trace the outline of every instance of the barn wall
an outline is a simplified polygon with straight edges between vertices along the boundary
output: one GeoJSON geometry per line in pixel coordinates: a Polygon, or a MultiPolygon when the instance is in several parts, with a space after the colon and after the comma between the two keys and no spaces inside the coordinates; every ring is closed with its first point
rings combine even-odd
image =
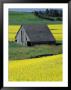
{"type": "Polygon", "coordinates": [[[21,31],[23,27],[22,26],[17,34],[16,41],[18,44],[22,44],[21,39],[21,31]]]}
{"type": "Polygon", "coordinates": [[[30,40],[28,36],[25,31],[25,29],[22,30],[23,34],[23,37],[22,35],[23,40],[22,44],[26,46],[27,46],[27,41],[31,41],[30,40]]]}
{"type": "Polygon", "coordinates": [[[17,35],[16,40],[18,41],[15,41],[19,44],[22,44],[21,39],[21,30],[20,30],[17,35]]]}
{"type": "Polygon", "coordinates": [[[27,37],[27,41],[30,41],[30,39],[27,34],[28,33],[24,32],[25,34],[26,39],[27,37]]]}
{"type": "Polygon", "coordinates": [[[23,40],[22,45],[24,45],[26,44],[26,40],[25,31],[26,30],[22,29],[22,36],[23,34],[22,38],[22,42],[23,40]]]}

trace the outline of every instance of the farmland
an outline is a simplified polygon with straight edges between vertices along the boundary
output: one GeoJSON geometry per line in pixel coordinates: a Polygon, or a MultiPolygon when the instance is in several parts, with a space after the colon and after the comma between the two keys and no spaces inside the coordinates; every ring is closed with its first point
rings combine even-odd
{"type": "MultiPolygon", "coordinates": [[[[17,58],[17,60],[20,59],[24,59],[33,57],[41,55],[45,54],[43,55],[48,54],[61,54],[62,52],[62,45],[54,46],[56,45],[38,45],[31,47],[25,47],[21,45],[16,44],[14,41],[15,41],[15,38],[16,34],[20,27],[20,25],[9,25],[9,42],[10,40],[9,45],[9,59],[13,60],[12,59],[16,60],[17,58]],[[13,42],[11,42],[12,40],[13,42]]],[[[57,43],[60,42],[62,42],[62,25],[61,24],[53,25],[49,24],[48,26],[53,34],[54,38],[56,39],[57,43]],[[55,31],[56,29],[56,33],[55,31]]]]}
{"type": "Polygon", "coordinates": [[[48,26],[52,33],[57,42],[62,42],[62,32],[63,34],[62,29],[62,24],[55,24],[57,25],[51,24],[53,25],[49,24],[48,26]]]}
{"type": "Polygon", "coordinates": [[[9,41],[15,41],[15,38],[16,34],[18,31],[20,27],[20,25],[11,25],[8,27],[8,31],[9,35],[8,33],[9,41]]]}
{"type": "Polygon", "coordinates": [[[33,15],[33,13],[21,13],[13,12],[9,12],[9,20],[8,33],[9,49],[9,54],[8,71],[8,80],[11,81],[62,81],[62,22],[60,21],[52,21],[39,18],[33,15]],[[28,47],[20,45],[15,42],[15,38],[16,34],[19,29],[21,24],[46,24],[50,29],[56,41],[56,43],[60,43],[60,45],[36,45],[32,47],[28,47]],[[53,56],[45,56],[37,58],[34,57],[39,56],[45,54],[43,55],[48,54],[53,54],[53,56]]]}
{"type": "Polygon", "coordinates": [[[9,77],[9,81],[61,81],[62,79],[62,55],[61,54],[59,55],[51,56],[47,57],[37,58],[32,59],[18,60],[19,61],[15,60],[17,61],[12,60],[14,61],[9,61],[9,67],[8,65],[9,70],[8,71],[9,75],[8,79],[9,77]]]}
{"type": "Polygon", "coordinates": [[[52,21],[44,19],[39,18],[32,13],[28,12],[23,13],[25,12],[21,13],[23,12],[12,12],[14,11],[11,12],[10,10],[9,15],[9,24],[11,25],[15,25],[28,24],[37,24],[35,23],[40,24],[48,24],[46,23],[53,24],[61,24],[63,22],[59,21],[52,21]]]}

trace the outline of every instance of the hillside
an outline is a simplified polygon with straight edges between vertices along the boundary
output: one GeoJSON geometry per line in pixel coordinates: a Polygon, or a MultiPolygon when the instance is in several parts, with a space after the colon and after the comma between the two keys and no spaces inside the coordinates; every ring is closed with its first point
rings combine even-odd
{"type": "Polygon", "coordinates": [[[11,25],[15,25],[28,24],[37,24],[35,23],[40,24],[59,24],[57,23],[61,24],[63,22],[59,21],[53,21],[40,18],[36,16],[31,12],[16,12],[10,11],[9,14],[9,24],[11,25]]]}

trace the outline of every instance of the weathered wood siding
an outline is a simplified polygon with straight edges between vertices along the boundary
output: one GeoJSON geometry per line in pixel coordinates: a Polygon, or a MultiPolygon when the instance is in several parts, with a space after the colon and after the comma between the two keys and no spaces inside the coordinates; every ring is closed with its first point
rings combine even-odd
{"type": "Polygon", "coordinates": [[[21,30],[20,30],[16,38],[16,41],[18,44],[22,44],[21,39],[21,30]]]}
{"type": "Polygon", "coordinates": [[[27,45],[27,41],[31,41],[30,40],[24,29],[22,30],[23,32],[23,43],[22,41],[23,45],[27,46],[25,45],[27,45]]]}
{"type": "Polygon", "coordinates": [[[24,29],[20,28],[22,29],[18,32],[18,34],[16,38],[18,44],[25,45],[26,46],[27,45],[27,41],[31,41],[30,40],[24,29]]]}

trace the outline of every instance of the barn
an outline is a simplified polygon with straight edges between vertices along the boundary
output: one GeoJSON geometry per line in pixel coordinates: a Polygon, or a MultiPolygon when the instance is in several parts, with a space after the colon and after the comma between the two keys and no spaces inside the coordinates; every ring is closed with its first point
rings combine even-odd
{"type": "Polygon", "coordinates": [[[21,25],[21,26],[16,35],[15,40],[18,44],[21,44],[27,46],[31,46],[37,44],[54,44],[56,42],[50,30],[46,25],[34,24],[32,25],[21,25]]]}

